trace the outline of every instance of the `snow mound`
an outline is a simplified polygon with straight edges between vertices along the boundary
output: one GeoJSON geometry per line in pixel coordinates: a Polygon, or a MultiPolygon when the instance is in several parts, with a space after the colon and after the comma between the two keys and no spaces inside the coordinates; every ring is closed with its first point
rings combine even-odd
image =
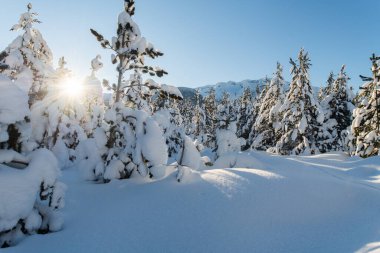
{"type": "Polygon", "coordinates": [[[245,153],[241,152],[242,153],[228,153],[217,159],[212,167],[213,169],[234,168],[256,168],[265,169],[266,167],[263,163],[249,153],[245,153]]]}
{"type": "Polygon", "coordinates": [[[0,247],[4,247],[14,245],[26,235],[38,232],[45,233],[52,231],[59,231],[64,223],[57,210],[63,208],[64,204],[64,193],[66,189],[65,185],[56,180],[60,174],[57,161],[54,155],[48,150],[41,149],[36,151],[25,157],[13,151],[0,151],[0,247]]]}

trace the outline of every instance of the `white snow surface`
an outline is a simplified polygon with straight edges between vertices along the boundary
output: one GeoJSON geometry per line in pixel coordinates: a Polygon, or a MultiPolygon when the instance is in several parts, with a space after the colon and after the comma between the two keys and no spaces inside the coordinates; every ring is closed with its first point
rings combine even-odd
{"type": "Polygon", "coordinates": [[[380,157],[375,157],[364,160],[359,158],[350,158],[342,153],[335,153],[313,156],[298,156],[282,157],[261,152],[230,153],[217,160],[213,168],[193,173],[192,180],[181,183],[176,182],[174,173],[161,180],[152,181],[138,177],[130,180],[114,181],[108,184],[97,184],[83,181],[75,168],[64,171],[63,180],[69,187],[66,195],[65,226],[62,231],[46,235],[32,235],[15,247],[1,250],[6,253],[31,252],[92,252],[230,252],[369,252],[380,248],[380,157]]]}

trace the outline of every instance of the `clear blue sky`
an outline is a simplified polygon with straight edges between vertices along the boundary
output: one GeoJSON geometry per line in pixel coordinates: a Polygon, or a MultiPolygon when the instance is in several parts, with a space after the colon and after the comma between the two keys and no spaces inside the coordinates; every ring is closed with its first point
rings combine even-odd
{"type": "MultiPolygon", "coordinates": [[[[312,62],[311,79],[314,87],[324,83],[330,71],[337,72],[342,64],[346,64],[348,73],[352,77],[351,84],[356,87],[361,84],[358,74],[370,75],[370,55],[374,52],[380,54],[380,35],[378,26],[380,22],[380,0],[374,0],[238,0],[234,1],[220,0],[136,0],[136,12],[135,19],[145,37],[166,54],[154,63],[166,69],[170,74],[159,82],[175,85],[195,87],[220,81],[252,79],[262,78],[274,72],[277,60],[284,65],[285,78],[289,81],[289,57],[295,57],[302,46],[309,52],[312,62]]],[[[44,22],[38,26],[53,52],[56,60],[64,54],[71,68],[80,76],[89,73],[90,60],[98,54],[102,54],[105,67],[99,74],[100,78],[106,77],[115,80],[112,66],[110,62],[110,53],[103,50],[89,32],[89,28],[94,28],[110,39],[115,32],[117,14],[123,9],[123,0],[96,1],[92,0],[73,0],[57,1],[33,0],[34,10],[40,13],[40,20],[44,22]]],[[[0,49],[5,48],[16,36],[16,32],[10,32],[9,28],[18,20],[19,14],[26,10],[27,0],[3,0],[0,12],[0,49]]]]}

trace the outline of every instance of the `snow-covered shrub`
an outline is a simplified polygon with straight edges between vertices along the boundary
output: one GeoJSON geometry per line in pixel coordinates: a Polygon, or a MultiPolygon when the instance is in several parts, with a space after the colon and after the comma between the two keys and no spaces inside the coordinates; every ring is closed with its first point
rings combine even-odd
{"type": "Polygon", "coordinates": [[[40,149],[31,153],[30,155],[24,156],[12,150],[0,150],[0,207],[0,247],[7,247],[17,244],[24,236],[36,233],[45,233],[58,231],[62,228],[63,220],[58,211],[64,206],[64,197],[65,185],[57,181],[57,179],[60,173],[55,156],[49,151],[44,149],[40,149]]]}
{"type": "Polygon", "coordinates": [[[94,181],[104,180],[104,170],[105,166],[104,164],[103,157],[107,152],[108,150],[106,146],[107,142],[107,136],[102,128],[97,128],[93,133],[93,137],[81,141],[78,146],[76,150],[76,167],[78,167],[81,172],[84,179],[94,181]]]}
{"type": "Polygon", "coordinates": [[[216,134],[217,146],[216,154],[218,158],[219,157],[226,153],[233,152],[237,152],[241,151],[241,147],[244,146],[245,142],[246,142],[243,138],[239,138],[237,137],[235,131],[232,129],[237,129],[232,127],[233,128],[227,129],[218,129],[216,134]]]}
{"type": "Polygon", "coordinates": [[[106,132],[107,141],[106,146],[108,150],[105,156],[105,167],[104,178],[105,180],[129,178],[134,171],[144,177],[159,177],[161,173],[159,170],[164,168],[167,163],[168,154],[167,153],[167,148],[161,129],[155,120],[146,112],[125,107],[124,105],[117,103],[105,113],[105,120],[109,126],[106,132]]]}

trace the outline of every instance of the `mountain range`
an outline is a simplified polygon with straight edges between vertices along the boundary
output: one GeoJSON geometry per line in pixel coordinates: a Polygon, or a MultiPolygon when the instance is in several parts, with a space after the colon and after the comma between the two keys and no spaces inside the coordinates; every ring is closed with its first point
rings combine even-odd
{"type": "MultiPolygon", "coordinates": [[[[230,96],[231,99],[236,99],[241,96],[246,88],[250,88],[253,96],[257,96],[256,95],[257,86],[261,91],[267,82],[265,78],[255,80],[244,80],[240,82],[231,81],[225,82],[220,82],[216,84],[212,85],[207,85],[196,88],[183,87],[179,87],[179,89],[183,95],[184,99],[188,99],[195,102],[195,97],[196,89],[199,89],[201,96],[204,97],[208,94],[211,88],[215,88],[216,94],[216,99],[221,101],[224,92],[227,92],[230,96]]],[[[286,87],[288,87],[290,83],[286,82],[286,87]]]]}

